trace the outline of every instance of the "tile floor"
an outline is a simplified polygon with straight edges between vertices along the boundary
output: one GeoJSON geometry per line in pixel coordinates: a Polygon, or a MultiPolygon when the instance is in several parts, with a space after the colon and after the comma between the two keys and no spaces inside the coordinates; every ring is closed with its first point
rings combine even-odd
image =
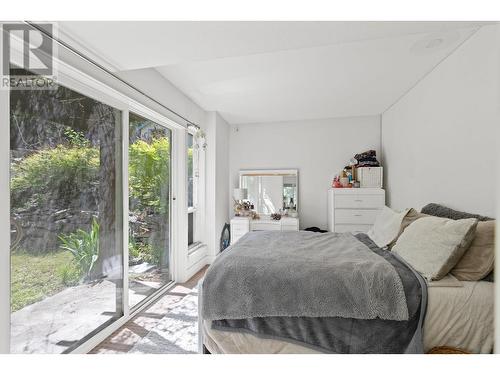
{"type": "Polygon", "coordinates": [[[178,284],[168,291],[153,304],[141,311],[132,319],[116,331],[89,353],[91,354],[121,354],[128,353],[138,341],[145,337],[160,321],[174,304],[189,294],[203,276],[207,267],[206,266],[185,283],[178,284]]]}

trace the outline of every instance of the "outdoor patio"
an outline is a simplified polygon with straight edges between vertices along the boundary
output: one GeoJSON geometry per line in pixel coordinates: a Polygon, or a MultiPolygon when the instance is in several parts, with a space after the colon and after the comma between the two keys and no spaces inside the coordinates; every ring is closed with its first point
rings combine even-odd
{"type": "MultiPolygon", "coordinates": [[[[11,318],[11,353],[61,353],[74,345],[84,337],[97,328],[121,316],[116,313],[116,298],[117,292],[115,283],[106,280],[67,288],[59,293],[32,304],[12,313],[11,318]]],[[[134,306],[156,290],[164,284],[157,281],[135,281],[130,282],[129,301],[130,306],[134,306]]]]}

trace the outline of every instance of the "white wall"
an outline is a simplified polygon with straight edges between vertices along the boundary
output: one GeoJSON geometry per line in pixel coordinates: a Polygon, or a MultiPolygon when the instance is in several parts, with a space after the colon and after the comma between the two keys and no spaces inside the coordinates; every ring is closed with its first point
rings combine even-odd
{"type": "Polygon", "coordinates": [[[230,137],[230,179],[231,189],[239,185],[238,175],[239,169],[299,169],[299,211],[301,228],[315,226],[327,229],[327,191],[335,174],[339,173],[342,169],[355,154],[370,149],[379,151],[380,137],[380,116],[359,117],[258,124],[249,124],[232,127],[230,137]]]}
{"type": "Polygon", "coordinates": [[[229,192],[229,187],[228,183],[229,179],[229,125],[217,112],[209,112],[206,119],[207,131],[207,179],[206,200],[207,218],[206,222],[208,235],[208,262],[211,262],[219,252],[219,245],[220,236],[224,223],[228,222],[229,218],[229,204],[228,200],[229,192]]]}
{"type": "MultiPolygon", "coordinates": [[[[154,69],[144,69],[118,72],[117,74],[123,79],[137,88],[189,120],[203,127],[205,122],[206,111],[196,104],[181,91],[154,69]]],[[[164,113],[171,118],[185,125],[185,121],[180,119],[168,112],[164,113]]]]}
{"type": "Polygon", "coordinates": [[[438,66],[399,101],[382,115],[382,146],[389,205],[394,208],[420,207],[430,202],[441,203],[456,209],[493,216],[495,209],[495,169],[497,129],[500,125],[499,106],[499,74],[500,64],[498,52],[498,26],[488,26],[481,29],[438,66]]]}
{"type": "MultiPolygon", "coordinates": [[[[58,46],[57,53],[57,57],[61,60],[89,75],[95,79],[117,90],[163,115],[183,125],[186,121],[162,107],[167,107],[191,121],[203,127],[206,111],[195,103],[157,71],[153,68],[113,72],[121,79],[116,78],[99,68],[62,46],[58,46]],[[163,105],[162,106],[138,92],[121,81],[120,79],[125,81],[163,105]]],[[[91,56],[97,54],[90,51],[91,56]]]]}
{"type": "Polygon", "coordinates": [[[217,122],[216,143],[217,147],[216,151],[217,155],[216,162],[216,195],[215,230],[215,253],[219,253],[220,243],[220,234],[225,223],[229,223],[229,205],[228,196],[230,195],[229,184],[229,146],[230,126],[217,112],[217,122]]]}

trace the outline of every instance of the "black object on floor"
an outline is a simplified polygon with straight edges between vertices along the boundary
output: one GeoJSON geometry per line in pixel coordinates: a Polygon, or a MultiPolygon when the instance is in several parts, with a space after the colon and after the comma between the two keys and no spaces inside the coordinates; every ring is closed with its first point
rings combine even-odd
{"type": "Polygon", "coordinates": [[[308,227],[310,228],[306,228],[305,231],[309,231],[313,232],[324,233],[328,232],[327,230],[323,230],[317,227],[308,227]]]}

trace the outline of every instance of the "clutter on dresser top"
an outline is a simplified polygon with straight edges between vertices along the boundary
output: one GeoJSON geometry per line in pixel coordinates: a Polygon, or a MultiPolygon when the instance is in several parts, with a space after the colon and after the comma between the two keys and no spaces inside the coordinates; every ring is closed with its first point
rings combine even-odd
{"type": "Polygon", "coordinates": [[[369,150],[355,155],[351,158],[348,165],[338,174],[334,178],[332,182],[332,188],[382,188],[383,184],[383,169],[376,157],[376,150],[369,150]]]}

